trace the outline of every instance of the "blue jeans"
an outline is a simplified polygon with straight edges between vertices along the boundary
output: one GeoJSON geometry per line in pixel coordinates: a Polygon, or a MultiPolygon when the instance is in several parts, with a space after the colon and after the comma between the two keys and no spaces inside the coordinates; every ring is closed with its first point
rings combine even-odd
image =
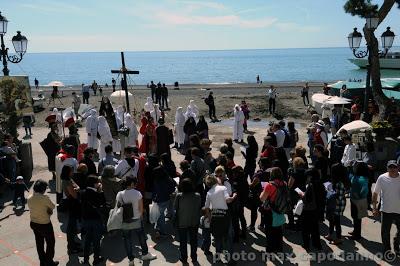
{"type": "Polygon", "coordinates": [[[203,240],[201,249],[208,252],[211,245],[211,233],[210,228],[203,228],[202,231],[202,236],[203,240]]]}
{"type": "Polygon", "coordinates": [[[190,254],[192,261],[197,261],[197,239],[198,227],[191,227],[189,228],[178,228],[180,247],[180,253],[181,255],[180,260],[185,263],[188,257],[187,250],[187,236],[189,233],[189,241],[191,249],[191,254],[190,254]]]}
{"type": "Polygon", "coordinates": [[[134,232],[138,238],[138,240],[142,250],[142,255],[146,255],[148,252],[148,247],[146,241],[146,236],[144,231],[143,222],[141,226],[139,229],[123,230],[122,231],[122,237],[123,235],[125,249],[129,260],[133,260],[134,258],[132,250],[133,243],[132,234],[134,232]]]}
{"type": "Polygon", "coordinates": [[[157,203],[159,207],[160,212],[160,216],[157,221],[155,225],[155,229],[161,234],[165,234],[165,210],[168,208],[169,204],[170,201],[168,200],[169,201],[161,202],[157,203]]]}
{"type": "Polygon", "coordinates": [[[100,243],[102,235],[104,231],[104,227],[102,221],[100,220],[84,220],[83,222],[83,226],[85,229],[86,235],[85,233],[84,250],[84,259],[87,260],[89,259],[91,245],[93,245],[93,247],[94,259],[98,259],[100,256],[100,243]]]}

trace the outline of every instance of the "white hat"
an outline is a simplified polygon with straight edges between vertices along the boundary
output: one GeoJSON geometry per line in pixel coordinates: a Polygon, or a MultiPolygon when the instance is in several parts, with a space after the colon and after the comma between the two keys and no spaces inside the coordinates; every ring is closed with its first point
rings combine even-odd
{"type": "Polygon", "coordinates": [[[16,179],[17,180],[23,180],[25,179],[21,176],[17,176],[16,179]]]}

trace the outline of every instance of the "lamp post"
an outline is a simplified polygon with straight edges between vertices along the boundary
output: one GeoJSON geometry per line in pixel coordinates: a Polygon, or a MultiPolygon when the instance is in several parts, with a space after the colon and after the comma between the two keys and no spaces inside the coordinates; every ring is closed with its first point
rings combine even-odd
{"type": "MultiPolygon", "coordinates": [[[[370,45],[367,41],[367,51],[359,50],[362,38],[363,37],[361,33],[357,31],[357,28],[354,28],[353,32],[348,35],[349,48],[353,51],[353,55],[357,58],[364,58],[368,55],[368,64],[366,65],[367,73],[366,80],[366,84],[364,92],[364,97],[363,116],[365,116],[367,111],[368,99],[368,94],[371,90],[370,86],[371,78],[370,79],[371,66],[370,68],[372,58],[370,45]]],[[[381,36],[381,40],[383,51],[379,51],[379,58],[385,58],[393,43],[395,35],[391,30],[390,32],[390,27],[387,27],[387,29],[381,36]]],[[[377,27],[379,23],[379,18],[371,16],[366,18],[366,26],[367,30],[373,32],[377,27]]]]}
{"type": "Polygon", "coordinates": [[[2,16],[0,11],[0,35],[1,43],[0,56],[0,60],[2,60],[3,64],[3,70],[4,76],[8,76],[9,74],[9,70],[7,67],[7,62],[16,63],[17,63],[21,62],[24,54],[26,53],[28,40],[25,36],[21,35],[21,31],[17,31],[17,35],[13,36],[12,41],[15,51],[16,54],[14,55],[9,56],[8,53],[9,48],[6,48],[4,42],[4,36],[7,32],[7,27],[8,21],[6,17],[2,16]]]}

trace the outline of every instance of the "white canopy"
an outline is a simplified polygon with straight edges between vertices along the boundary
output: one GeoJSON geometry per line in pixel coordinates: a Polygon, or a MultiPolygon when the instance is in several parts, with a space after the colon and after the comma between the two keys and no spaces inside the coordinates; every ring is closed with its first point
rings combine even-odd
{"type": "Polygon", "coordinates": [[[343,105],[351,103],[351,100],[346,98],[334,96],[333,96],[329,98],[325,103],[333,105],[343,105]]]}
{"type": "MultiPolygon", "coordinates": [[[[123,90],[119,90],[114,92],[110,95],[110,98],[116,98],[125,97],[125,91],[123,90]]],[[[132,97],[133,96],[129,91],[128,93],[128,97],[132,97]]]]}
{"type": "Polygon", "coordinates": [[[345,130],[349,133],[352,133],[363,130],[369,130],[373,128],[367,123],[361,120],[356,120],[342,126],[337,132],[338,133],[339,133],[343,130],[345,130]]]}
{"type": "Polygon", "coordinates": [[[52,86],[59,87],[64,87],[64,84],[60,81],[52,81],[46,86],[49,86],[54,87],[52,86]]]}

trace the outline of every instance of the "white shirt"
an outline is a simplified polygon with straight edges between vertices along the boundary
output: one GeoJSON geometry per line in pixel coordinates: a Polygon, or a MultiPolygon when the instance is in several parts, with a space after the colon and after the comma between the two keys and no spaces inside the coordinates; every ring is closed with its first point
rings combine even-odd
{"type": "Polygon", "coordinates": [[[387,213],[395,213],[400,214],[400,175],[396,178],[389,177],[387,172],[379,176],[375,185],[374,192],[381,195],[381,206],[380,211],[387,213]]]}
{"type": "Polygon", "coordinates": [[[283,147],[284,142],[285,138],[285,134],[283,130],[280,129],[275,132],[274,133],[275,137],[276,135],[277,148],[283,147]]]}
{"type": "Polygon", "coordinates": [[[227,188],[227,191],[229,195],[232,195],[232,187],[229,181],[224,181],[223,185],[227,188]]]}
{"type": "Polygon", "coordinates": [[[229,196],[227,188],[224,186],[219,185],[215,185],[207,192],[205,204],[205,208],[214,209],[222,209],[227,210],[228,208],[226,201],[226,199],[230,197],[229,196]]]}
{"type": "Polygon", "coordinates": [[[356,161],[356,146],[353,144],[349,144],[345,146],[344,152],[341,160],[342,164],[346,167],[348,167],[352,165],[352,163],[356,161]]]}
{"type": "Polygon", "coordinates": [[[137,219],[141,217],[141,214],[139,208],[139,202],[142,198],[142,194],[138,191],[134,189],[129,189],[127,190],[119,191],[116,197],[116,202],[122,204],[126,204],[131,203],[133,208],[134,219],[137,219]]]}
{"type": "Polygon", "coordinates": [[[132,168],[125,159],[121,160],[120,160],[115,168],[115,175],[119,177],[120,178],[127,176],[132,176],[137,177],[137,175],[139,167],[139,162],[136,158],[135,161],[135,166],[132,168]]]}
{"type": "Polygon", "coordinates": [[[268,92],[268,97],[271,99],[275,99],[276,97],[276,90],[269,89],[268,92]]]}

